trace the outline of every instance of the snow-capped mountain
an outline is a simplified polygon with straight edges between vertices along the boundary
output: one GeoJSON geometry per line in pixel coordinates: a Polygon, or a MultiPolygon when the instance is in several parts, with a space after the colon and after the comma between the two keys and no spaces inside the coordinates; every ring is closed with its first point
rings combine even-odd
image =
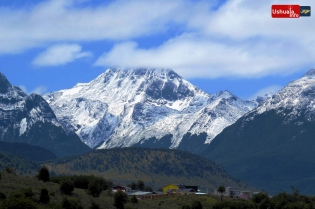
{"type": "Polygon", "coordinates": [[[8,142],[22,142],[43,147],[53,152],[58,156],[64,156],[82,153],[90,149],[82,143],[75,133],[65,131],[46,101],[39,95],[35,94],[27,95],[19,88],[11,85],[5,76],[0,71],[0,140],[8,142]]]}
{"type": "Polygon", "coordinates": [[[313,174],[315,171],[315,164],[314,151],[315,143],[314,139],[315,133],[315,69],[311,69],[301,78],[291,82],[256,108],[247,113],[230,126],[225,129],[218,135],[213,140],[204,150],[202,154],[210,159],[223,166],[230,173],[235,177],[246,181],[257,188],[262,188],[271,193],[278,193],[280,189],[286,191],[291,191],[292,186],[300,188],[301,193],[314,194],[315,191],[313,174]]]}
{"type": "Polygon", "coordinates": [[[315,121],[315,69],[311,69],[311,70],[307,72],[304,76],[297,80],[291,82],[285,87],[268,99],[260,106],[254,111],[258,114],[261,114],[267,111],[276,110],[278,114],[284,115],[286,119],[285,121],[289,122],[299,117],[302,113],[305,114],[306,119],[310,121],[315,121]],[[283,110],[288,110],[289,108],[290,112],[288,113],[283,110]]]}
{"type": "Polygon", "coordinates": [[[244,114],[255,107],[255,103],[251,101],[243,101],[227,91],[211,95],[194,86],[170,69],[124,69],[110,68],[91,82],[77,85],[72,88],[47,94],[43,96],[52,108],[61,124],[68,129],[76,132],[84,143],[93,148],[101,148],[124,147],[145,143],[154,138],[157,143],[164,136],[171,135],[169,148],[177,148],[186,133],[197,134],[206,133],[203,143],[208,143],[227,126],[233,123],[244,114]]]}

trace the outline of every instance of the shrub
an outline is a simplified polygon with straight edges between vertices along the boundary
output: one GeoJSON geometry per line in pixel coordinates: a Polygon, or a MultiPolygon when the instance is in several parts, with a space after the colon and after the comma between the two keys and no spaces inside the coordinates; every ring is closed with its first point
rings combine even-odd
{"type": "Polygon", "coordinates": [[[44,204],[45,204],[49,203],[50,199],[48,192],[49,191],[45,188],[43,188],[42,190],[41,188],[40,197],[40,202],[44,204]]]}
{"type": "Polygon", "coordinates": [[[45,166],[43,166],[39,171],[37,177],[38,179],[43,181],[45,182],[49,181],[49,172],[47,167],[45,166]]]}
{"type": "Polygon", "coordinates": [[[194,209],[202,209],[203,207],[200,201],[194,201],[192,204],[191,208],[194,209]]]}
{"type": "Polygon", "coordinates": [[[116,193],[115,191],[114,198],[114,204],[117,209],[124,209],[124,205],[127,203],[128,199],[127,194],[121,191],[117,191],[116,193]]]}
{"type": "Polygon", "coordinates": [[[23,197],[19,197],[21,198],[9,198],[6,200],[5,201],[4,205],[6,209],[37,209],[37,205],[30,199],[23,197]]]}
{"type": "Polygon", "coordinates": [[[91,205],[89,208],[90,209],[100,209],[100,206],[93,201],[92,200],[91,205]]]}
{"type": "Polygon", "coordinates": [[[60,186],[60,191],[65,194],[67,195],[71,195],[73,190],[74,190],[74,186],[72,181],[69,179],[65,179],[61,181],[60,186]]]}
{"type": "Polygon", "coordinates": [[[22,189],[18,190],[20,191],[15,191],[11,193],[10,198],[16,199],[21,198],[32,198],[34,194],[31,188],[24,188],[22,189]]]}
{"type": "Polygon", "coordinates": [[[0,201],[6,199],[6,195],[4,193],[0,192],[0,201]]]}
{"type": "Polygon", "coordinates": [[[134,205],[138,203],[138,200],[136,196],[134,195],[133,195],[130,200],[134,205]]]}
{"type": "Polygon", "coordinates": [[[11,167],[7,167],[6,165],[5,170],[8,174],[9,173],[15,174],[15,169],[11,167]]]}
{"type": "Polygon", "coordinates": [[[20,190],[22,191],[21,192],[24,196],[24,197],[28,198],[32,198],[34,194],[34,191],[33,193],[32,188],[24,188],[20,190]]]}
{"type": "Polygon", "coordinates": [[[83,207],[81,205],[79,200],[73,199],[64,198],[62,202],[62,208],[67,209],[83,209],[83,207]]]}
{"type": "Polygon", "coordinates": [[[88,194],[92,195],[94,197],[99,197],[102,191],[102,185],[97,181],[95,180],[91,182],[88,186],[88,194]]]}

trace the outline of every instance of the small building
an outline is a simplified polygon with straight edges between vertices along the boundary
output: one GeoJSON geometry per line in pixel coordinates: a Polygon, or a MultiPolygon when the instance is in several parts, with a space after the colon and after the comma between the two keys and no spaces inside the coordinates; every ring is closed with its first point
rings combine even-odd
{"type": "Polygon", "coordinates": [[[163,187],[163,192],[164,194],[169,193],[177,193],[179,190],[179,186],[173,184],[169,184],[163,187]]]}
{"type": "Polygon", "coordinates": [[[240,194],[240,198],[242,199],[246,199],[247,200],[252,198],[253,194],[251,191],[241,191],[240,194]]]}
{"type": "Polygon", "coordinates": [[[118,185],[119,186],[116,186],[112,188],[113,192],[121,191],[126,192],[131,192],[132,191],[131,188],[126,186],[122,186],[118,185]]]}
{"type": "Polygon", "coordinates": [[[138,197],[138,196],[142,196],[152,194],[152,192],[148,192],[138,191],[133,191],[131,192],[127,192],[125,193],[129,196],[133,196],[134,195],[138,197]]]}
{"type": "Polygon", "coordinates": [[[194,186],[184,185],[178,185],[181,190],[186,189],[190,189],[195,191],[193,192],[197,192],[198,190],[198,186],[194,186]]]}
{"type": "MultiPolygon", "coordinates": [[[[233,198],[240,198],[240,194],[241,192],[232,187],[226,187],[225,192],[221,194],[224,196],[227,196],[233,198]]],[[[222,195],[216,190],[214,190],[214,194],[218,195],[222,195]]]]}
{"type": "Polygon", "coordinates": [[[194,194],[197,192],[193,189],[189,188],[181,188],[183,189],[179,189],[178,193],[181,194],[194,194]]]}

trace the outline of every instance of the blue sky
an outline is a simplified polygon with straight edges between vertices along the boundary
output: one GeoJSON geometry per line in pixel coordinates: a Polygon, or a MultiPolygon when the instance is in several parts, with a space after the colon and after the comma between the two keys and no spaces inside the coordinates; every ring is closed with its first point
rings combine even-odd
{"type": "Polygon", "coordinates": [[[315,67],[315,22],[313,17],[303,17],[296,19],[272,19],[271,14],[271,4],[297,4],[314,7],[315,2],[311,0],[263,0],[259,1],[245,0],[208,1],[196,0],[118,0],[114,1],[88,0],[26,0],[22,1],[0,0],[0,71],[4,73],[13,85],[20,86],[28,93],[35,92],[40,94],[72,87],[77,83],[89,82],[111,66],[126,67],[155,67],[172,68],[180,75],[202,89],[212,94],[222,90],[228,90],[243,99],[252,98],[256,95],[276,91],[291,81],[300,77],[311,68],[315,67]]]}

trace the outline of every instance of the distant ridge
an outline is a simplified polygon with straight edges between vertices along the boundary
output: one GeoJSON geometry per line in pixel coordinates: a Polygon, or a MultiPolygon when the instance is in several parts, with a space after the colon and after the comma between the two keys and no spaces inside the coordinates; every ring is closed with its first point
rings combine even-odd
{"type": "Polygon", "coordinates": [[[197,155],[184,151],[165,149],[131,148],[113,148],[115,149],[97,150],[77,156],[60,159],[45,164],[50,170],[57,174],[71,175],[92,174],[104,177],[112,180],[117,183],[129,183],[140,179],[151,185],[157,189],[167,184],[172,183],[191,185],[197,185],[203,188],[215,189],[219,185],[233,186],[239,188],[252,188],[244,183],[231,177],[221,166],[217,165],[211,161],[197,155]]]}
{"type": "Polygon", "coordinates": [[[40,168],[41,167],[39,163],[33,162],[29,160],[21,158],[19,156],[6,153],[0,151],[0,170],[3,171],[4,171],[6,167],[13,169],[14,173],[21,175],[34,176],[37,174],[40,168]]]}
{"type": "Polygon", "coordinates": [[[41,162],[49,160],[52,160],[57,158],[57,156],[50,151],[41,147],[18,142],[16,143],[11,143],[0,141],[0,151],[6,153],[16,155],[22,158],[37,162],[41,162]]]}

